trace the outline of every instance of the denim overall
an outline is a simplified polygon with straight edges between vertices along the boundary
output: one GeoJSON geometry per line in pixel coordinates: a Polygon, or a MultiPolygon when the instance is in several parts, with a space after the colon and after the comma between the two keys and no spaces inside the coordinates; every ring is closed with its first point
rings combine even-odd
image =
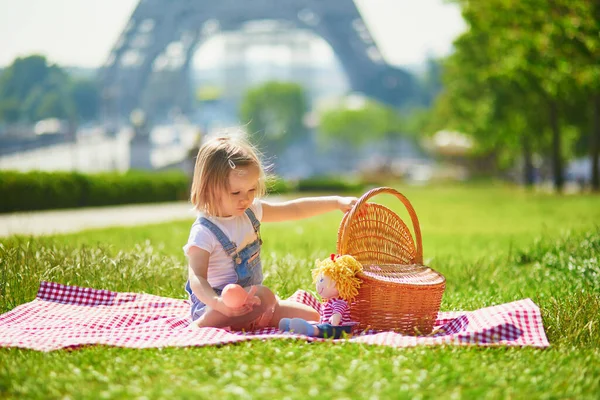
{"type": "MultiPolygon", "coordinates": [[[[233,259],[235,271],[237,275],[237,281],[232,283],[236,283],[243,287],[261,284],[263,279],[262,268],[260,258],[260,249],[262,242],[260,235],[260,223],[251,209],[246,209],[245,212],[252,224],[254,230],[258,238],[247,245],[242,249],[238,251],[235,243],[231,242],[221,229],[209,220],[203,217],[200,218],[200,224],[209,229],[216,237],[228,255],[233,259]]],[[[188,280],[185,287],[186,292],[188,293],[192,304],[191,309],[192,320],[196,320],[203,315],[206,305],[199,300],[192,292],[189,280],[188,280]]],[[[220,296],[225,285],[212,289],[220,296]]]]}

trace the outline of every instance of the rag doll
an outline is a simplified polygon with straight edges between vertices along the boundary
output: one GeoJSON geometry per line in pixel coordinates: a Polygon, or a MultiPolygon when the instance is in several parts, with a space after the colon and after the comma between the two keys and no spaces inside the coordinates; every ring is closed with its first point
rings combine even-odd
{"type": "Polygon", "coordinates": [[[300,318],[283,318],[279,324],[279,329],[286,332],[288,331],[314,337],[339,338],[345,333],[351,333],[352,326],[356,324],[350,320],[349,303],[357,296],[361,281],[356,275],[363,269],[361,264],[351,256],[347,255],[339,256],[332,254],[330,258],[316,262],[316,268],[311,271],[317,292],[323,300],[320,323],[310,322],[300,318]]]}

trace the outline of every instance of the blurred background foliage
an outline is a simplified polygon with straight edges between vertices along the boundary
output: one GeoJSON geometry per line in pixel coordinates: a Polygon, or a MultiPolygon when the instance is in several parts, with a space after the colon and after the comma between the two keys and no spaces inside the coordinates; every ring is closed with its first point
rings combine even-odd
{"type": "MultiPolygon", "coordinates": [[[[237,115],[242,126],[268,157],[312,140],[318,148],[339,148],[338,157],[350,159],[372,144],[381,144],[373,152],[381,157],[380,165],[362,176],[384,174],[394,169],[392,165],[398,149],[390,144],[401,139],[407,141],[442,165],[457,165],[470,169],[472,178],[480,175],[506,178],[531,186],[548,178],[557,192],[563,191],[567,180],[581,179],[567,174],[567,165],[574,160],[589,159],[585,181],[593,191],[599,191],[600,115],[600,2],[588,0],[488,0],[484,2],[452,0],[460,7],[467,29],[455,39],[453,52],[445,58],[429,59],[421,73],[407,72],[413,85],[406,93],[401,106],[393,106],[357,93],[347,93],[340,100],[324,104],[310,100],[306,88],[297,82],[269,81],[254,85],[241,94],[237,115]]],[[[0,72],[0,128],[52,118],[67,121],[71,131],[76,131],[78,124],[101,120],[101,92],[97,78],[76,76],[66,68],[51,63],[43,55],[20,57],[0,72]]],[[[222,88],[208,85],[195,91],[195,107],[210,114],[222,95],[222,88]]],[[[151,116],[145,115],[144,123],[136,127],[136,135],[152,124],[151,116]]],[[[193,158],[196,150],[190,149],[188,158],[193,158]]],[[[207,127],[199,127],[200,133],[206,133],[207,127]]],[[[335,171],[321,175],[336,175],[335,171]]]]}

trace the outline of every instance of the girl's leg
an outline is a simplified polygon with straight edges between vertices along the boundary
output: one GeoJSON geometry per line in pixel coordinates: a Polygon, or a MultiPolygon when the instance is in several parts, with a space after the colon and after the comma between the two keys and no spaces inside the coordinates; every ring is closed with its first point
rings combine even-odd
{"type": "Polygon", "coordinates": [[[204,313],[196,322],[199,327],[208,327],[221,328],[230,327],[232,319],[224,315],[217,311],[207,307],[204,313]]]}
{"type": "Polygon", "coordinates": [[[298,302],[286,300],[278,300],[278,304],[275,308],[273,317],[270,326],[279,327],[279,321],[283,318],[287,318],[291,319],[296,318],[300,318],[309,321],[320,321],[320,315],[314,308],[298,302]]]}
{"type": "Polygon", "coordinates": [[[269,288],[263,286],[259,286],[256,295],[260,297],[262,307],[264,304],[263,313],[256,323],[258,328],[271,327],[279,328],[279,321],[283,318],[301,318],[310,321],[319,321],[320,317],[319,313],[311,307],[298,302],[278,299],[269,288]]]}
{"type": "Polygon", "coordinates": [[[310,321],[319,321],[320,317],[319,313],[311,307],[297,302],[278,299],[268,287],[257,284],[257,290],[255,295],[261,299],[261,304],[254,307],[253,311],[243,316],[239,317],[230,318],[214,310],[208,308],[203,316],[198,321],[198,326],[203,327],[218,327],[216,328],[230,327],[235,330],[260,328],[269,327],[279,327],[279,321],[283,318],[300,318],[310,321]]]}
{"type": "Polygon", "coordinates": [[[235,330],[248,330],[270,326],[269,322],[272,320],[274,310],[277,305],[277,299],[270,289],[261,285],[257,285],[255,296],[259,297],[261,301],[261,305],[256,305],[250,313],[239,317],[228,317],[213,309],[207,308],[206,311],[197,321],[198,327],[214,327],[219,328],[230,327],[235,330]]]}

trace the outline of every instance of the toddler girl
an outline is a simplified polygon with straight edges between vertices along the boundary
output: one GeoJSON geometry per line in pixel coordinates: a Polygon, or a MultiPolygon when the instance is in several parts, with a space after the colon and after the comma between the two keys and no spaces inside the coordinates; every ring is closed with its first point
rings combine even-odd
{"type": "Polygon", "coordinates": [[[254,148],[242,136],[224,136],[210,139],[199,148],[191,190],[191,201],[200,214],[192,226],[188,241],[183,249],[189,260],[189,270],[186,290],[191,298],[191,317],[201,327],[229,327],[236,330],[245,329],[250,330],[267,327],[278,327],[281,318],[301,318],[307,320],[319,320],[318,311],[300,303],[278,299],[269,288],[262,285],[263,276],[260,255],[261,244],[260,223],[306,218],[338,209],[344,212],[349,211],[356,202],[357,198],[333,196],[304,198],[277,203],[271,203],[260,200],[265,191],[265,172],[254,148]],[[253,292],[255,297],[240,307],[232,308],[225,305],[221,297],[221,293],[226,284],[236,283],[253,292]]]}

